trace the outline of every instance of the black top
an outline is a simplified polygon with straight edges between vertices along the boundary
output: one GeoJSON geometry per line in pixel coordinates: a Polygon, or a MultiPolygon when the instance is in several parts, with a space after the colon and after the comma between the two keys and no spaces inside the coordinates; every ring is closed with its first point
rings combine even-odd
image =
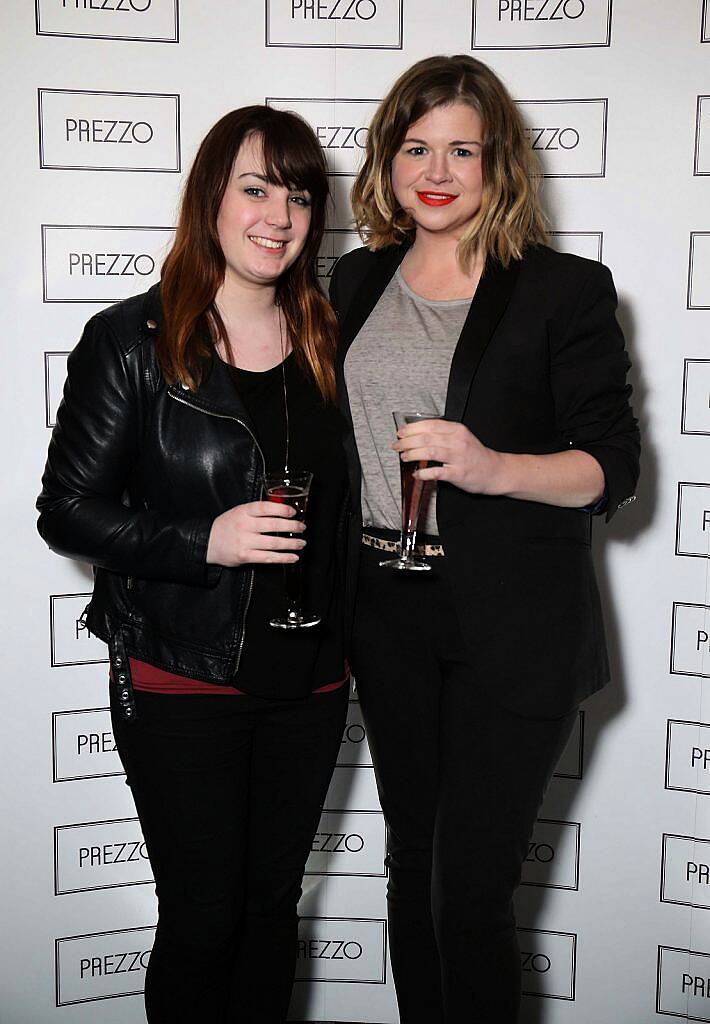
{"type": "MultiPolygon", "coordinates": [[[[313,475],[306,517],[306,546],[301,557],[304,611],[321,615],[321,624],[303,630],[280,630],[269,626],[269,619],[286,612],[283,566],[257,565],[245,629],[245,642],[235,684],[238,688],[256,696],[294,698],[343,678],[344,668],[341,603],[335,554],[336,531],[347,493],[347,471],[342,443],[343,419],[336,406],[324,403],[314,383],[298,366],[294,354],[284,361],[290,430],[289,469],[311,471],[313,475]]],[[[266,371],[260,372],[228,367],[242,402],[246,407],[269,473],[283,470],[285,454],[285,419],[282,364],[266,371]]]]}

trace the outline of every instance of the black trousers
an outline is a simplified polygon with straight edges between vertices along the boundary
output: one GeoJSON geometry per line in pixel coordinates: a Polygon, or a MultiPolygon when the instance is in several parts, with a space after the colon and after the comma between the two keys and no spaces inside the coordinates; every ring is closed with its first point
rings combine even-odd
{"type": "Polygon", "coordinates": [[[438,559],[431,559],[432,571],[424,573],[398,572],[378,567],[382,553],[363,546],[353,642],[352,662],[375,767],[380,798],[388,826],[388,910],[391,960],[402,1024],[514,1024],[519,1014],[521,973],[512,900],[544,790],[572,728],[576,712],[556,721],[523,719],[497,705],[482,693],[468,661],[451,596],[438,559]]]}
{"type": "Polygon", "coordinates": [[[292,701],[225,695],[159,695],[136,693],[137,719],[127,724],[113,713],[113,726],[118,748],[135,801],[156,882],[159,910],[156,936],[146,975],[145,1002],[149,1024],[194,1024],[200,1020],[216,1024],[281,1024],[286,1018],[292,988],[297,948],[297,907],[304,868],[341,741],[347,706],[347,685],[337,691],[292,701]]]}

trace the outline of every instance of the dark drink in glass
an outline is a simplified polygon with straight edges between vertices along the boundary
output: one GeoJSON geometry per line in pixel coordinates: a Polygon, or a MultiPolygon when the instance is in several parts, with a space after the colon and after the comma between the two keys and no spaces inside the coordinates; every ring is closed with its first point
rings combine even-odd
{"type": "MultiPolygon", "coordinates": [[[[264,479],[264,489],[266,500],[271,502],[291,505],[296,511],[296,518],[301,521],[305,520],[309,492],[313,475],[309,472],[298,473],[267,474],[264,479]]],[[[286,602],[286,614],[270,620],[270,625],[275,628],[291,629],[312,627],[321,621],[319,616],[305,615],[302,610],[302,583],[301,562],[284,564],[284,583],[286,602]]],[[[285,535],[293,538],[294,533],[285,535]]]]}
{"type": "MultiPolygon", "coordinates": [[[[414,553],[418,519],[425,482],[417,479],[413,475],[416,470],[426,468],[428,464],[426,460],[404,462],[400,458],[401,497],[402,505],[401,536],[401,552],[399,557],[380,562],[380,566],[401,570],[427,571],[432,568],[427,561],[414,553]]],[[[412,413],[394,412],[393,415],[397,430],[409,424],[423,420],[436,419],[441,418],[436,411],[426,412],[421,411],[412,413]]]]}

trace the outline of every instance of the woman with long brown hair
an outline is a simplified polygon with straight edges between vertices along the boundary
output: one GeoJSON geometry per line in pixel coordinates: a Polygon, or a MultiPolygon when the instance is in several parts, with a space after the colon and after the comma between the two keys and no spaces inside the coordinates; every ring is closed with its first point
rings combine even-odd
{"type": "Polygon", "coordinates": [[[390,952],[402,1024],[510,1024],[517,1020],[522,971],[512,901],[546,784],[575,721],[579,701],[607,683],[609,672],[600,604],[590,552],[591,512],[613,513],[634,498],[640,444],[625,379],[629,364],[615,315],[616,297],[609,270],[596,263],[549,249],[537,195],[538,174],[519,114],[500,79],[487,66],[465,55],[424,59],[402,74],[382,102],[370,127],[365,161],[353,188],[353,209],[366,246],[342,257],[331,279],[331,297],[341,322],[338,378],[347,418],[352,501],[349,606],[355,608],[351,657],[388,828],[388,897],[390,952]],[[399,559],[400,466],[416,467],[411,491],[424,490],[417,546],[399,559]],[[410,414],[395,436],[392,413],[410,414]]]}
{"type": "Polygon", "coordinates": [[[254,105],[222,117],[203,140],[185,186],[175,240],[163,267],[161,283],[92,317],[69,360],[64,399],[57,416],[38,505],[40,533],[54,550],[95,565],[95,588],[85,622],[109,646],[114,735],[137,808],[155,877],[160,916],[146,977],[146,1009],[150,1024],[238,1021],[280,1024],[286,1018],[297,953],[297,909],[303,871],[342,736],[348,693],[342,626],[342,519],[347,488],[340,415],[333,403],[336,320],[316,281],[315,262],[324,227],[328,184],[323,154],[311,129],[294,114],[254,105]],[[277,470],[285,480],[297,469],[313,473],[306,535],[293,505],[263,501],[264,474],[277,470]],[[311,629],[274,629],[284,610],[284,568],[301,561],[303,604],[322,621],[311,629]]]}

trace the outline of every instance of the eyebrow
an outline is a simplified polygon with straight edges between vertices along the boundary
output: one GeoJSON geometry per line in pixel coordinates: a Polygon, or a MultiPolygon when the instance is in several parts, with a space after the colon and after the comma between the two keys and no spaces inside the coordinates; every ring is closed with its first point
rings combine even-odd
{"type": "MultiPolygon", "coordinates": [[[[245,177],[254,177],[262,181],[267,184],[277,184],[270,180],[267,176],[261,174],[253,171],[241,173],[238,177],[239,180],[245,177]]],[[[309,191],[305,188],[292,187],[288,189],[288,191],[295,192],[301,192],[306,193],[309,191]]]]}
{"type": "MultiPolygon", "coordinates": [[[[481,140],[453,140],[447,144],[451,146],[474,145],[482,145],[481,140]]],[[[418,143],[424,145],[428,145],[426,140],[408,137],[404,140],[403,144],[408,143],[418,143]]]]}

